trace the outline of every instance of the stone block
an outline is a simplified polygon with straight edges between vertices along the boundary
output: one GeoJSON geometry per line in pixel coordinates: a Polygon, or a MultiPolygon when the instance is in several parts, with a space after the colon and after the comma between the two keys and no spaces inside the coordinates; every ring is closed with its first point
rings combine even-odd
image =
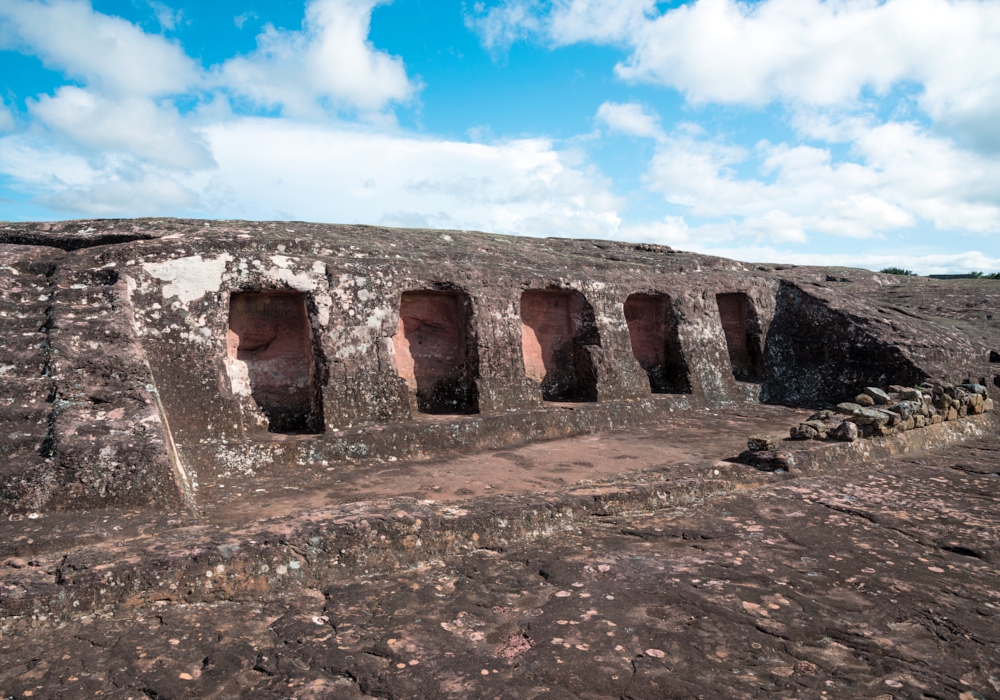
{"type": "Polygon", "coordinates": [[[762,451],[748,450],[741,453],[738,458],[741,463],[746,464],[762,471],[791,471],[795,464],[794,458],[790,453],[773,450],[762,451]]]}
{"type": "Polygon", "coordinates": [[[891,402],[888,394],[880,388],[874,387],[866,387],[863,393],[871,397],[876,405],[885,405],[891,402]]]}
{"type": "Polygon", "coordinates": [[[828,433],[829,437],[840,441],[851,442],[856,441],[859,437],[859,430],[856,423],[845,421],[828,433]]]}
{"type": "Polygon", "coordinates": [[[772,451],[777,449],[781,439],[777,436],[768,434],[756,434],[748,438],[747,446],[749,450],[754,452],[767,451],[772,451]]]}
{"type": "Polygon", "coordinates": [[[803,423],[797,426],[793,426],[790,430],[790,437],[794,440],[805,440],[816,439],[820,437],[820,433],[816,428],[805,423],[803,423]]]}

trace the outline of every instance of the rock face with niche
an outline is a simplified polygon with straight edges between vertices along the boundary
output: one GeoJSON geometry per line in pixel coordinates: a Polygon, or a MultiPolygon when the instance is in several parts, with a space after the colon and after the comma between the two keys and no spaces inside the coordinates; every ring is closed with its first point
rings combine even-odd
{"type": "Polygon", "coordinates": [[[785,404],[827,406],[857,395],[865,386],[911,385],[927,378],[981,383],[996,391],[988,355],[1000,342],[995,322],[968,315],[998,291],[993,280],[927,281],[856,270],[754,265],[644,244],[302,223],[139,219],[0,224],[0,328],[0,428],[6,437],[0,457],[0,511],[8,513],[111,506],[176,507],[210,499],[198,484],[252,479],[261,472],[289,474],[323,461],[331,467],[357,459],[398,459],[507,445],[663,420],[680,412],[761,400],[785,404]],[[942,301],[941,284],[955,285],[963,303],[942,301]]]}
{"type": "Polygon", "coordinates": [[[313,346],[304,293],[295,292],[266,292],[262,293],[235,293],[231,295],[229,307],[228,356],[232,383],[235,388],[239,382],[245,382],[241,389],[242,393],[251,395],[266,419],[268,431],[279,433],[304,432],[321,432],[323,423],[314,376],[313,346]]]}
{"type": "Polygon", "coordinates": [[[526,377],[540,384],[544,400],[553,401],[595,401],[597,393],[597,381],[591,358],[587,350],[587,346],[599,346],[600,342],[592,308],[578,291],[528,291],[521,297],[522,343],[526,377]]]}
{"type": "Polygon", "coordinates": [[[478,412],[475,382],[475,346],[467,341],[471,330],[469,314],[470,302],[466,294],[435,291],[408,291],[401,295],[398,332],[392,336],[397,372],[405,380],[413,400],[411,407],[422,413],[438,414],[478,412]]]}
{"type": "Polygon", "coordinates": [[[628,326],[633,354],[648,375],[651,391],[655,393],[690,393],[689,371],[680,348],[676,318],[670,298],[665,295],[654,295],[632,294],[625,300],[624,313],[628,326]]]}

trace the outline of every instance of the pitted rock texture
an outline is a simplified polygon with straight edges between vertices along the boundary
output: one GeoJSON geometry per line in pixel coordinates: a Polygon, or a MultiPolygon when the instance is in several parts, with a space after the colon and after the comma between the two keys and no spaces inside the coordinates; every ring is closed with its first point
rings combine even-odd
{"type": "Polygon", "coordinates": [[[998,380],[988,357],[1000,346],[1000,333],[983,312],[1000,283],[979,279],[953,287],[962,297],[927,305],[949,283],[904,279],[865,271],[749,264],[642,244],[304,223],[143,219],[0,225],[0,280],[5,292],[0,318],[5,330],[0,348],[0,422],[9,437],[0,465],[0,512],[9,514],[70,508],[146,506],[200,508],[214,499],[202,486],[228,478],[248,485],[265,473],[294,474],[308,465],[426,457],[655,422],[677,411],[765,402],[819,408],[852,398],[866,386],[911,385],[927,379],[984,384],[996,396],[998,380]],[[273,326],[253,320],[262,337],[241,348],[240,306],[251,294],[296,299],[294,312],[273,326]],[[453,299],[456,309],[431,309],[430,299],[453,299]]]}
{"type": "Polygon", "coordinates": [[[2,622],[0,688],[12,697],[215,698],[466,698],[598,700],[709,697],[1000,698],[998,615],[1000,606],[997,438],[990,437],[931,453],[901,457],[841,474],[795,479],[685,507],[638,516],[593,518],[570,531],[503,551],[482,550],[427,566],[297,591],[262,601],[188,605],[169,602],[84,617],[54,631],[43,622],[11,618],[2,622]]]}

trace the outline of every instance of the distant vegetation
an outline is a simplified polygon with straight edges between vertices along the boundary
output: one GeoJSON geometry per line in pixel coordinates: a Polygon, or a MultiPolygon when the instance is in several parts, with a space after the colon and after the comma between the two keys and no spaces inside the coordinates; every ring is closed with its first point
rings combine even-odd
{"type": "MultiPolygon", "coordinates": [[[[882,273],[903,276],[917,276],[913,271],[897,267],[888,267],[879,271],[882,273]]],[[[1000,272],[985,273],[980,271],[971,271],[968,275],[976,279],[983,279],[1000,280],[1000,272]]]]}

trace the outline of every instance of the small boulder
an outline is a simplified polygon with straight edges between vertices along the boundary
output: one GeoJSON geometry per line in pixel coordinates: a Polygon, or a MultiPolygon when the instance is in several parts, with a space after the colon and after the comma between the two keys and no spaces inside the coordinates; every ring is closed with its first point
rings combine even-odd
{"type": "Polygon", "coordinates": [[[959,387],[968,392],[972,394],[977,394],[982,395],[986,394],[986,387],[980,384],[976,383],[971,383],[969,384],[963,384],[959,387]]]}
{"type": "Polygon", "coordinates": [[[826,432],[842,422],[842,418],[837,420],[829,420],[825,421],[811,420],[807,420],[802,424],[813,428],[823,437],[826,432]]]}
{"type": "Polygon", "coordinates": [[[857,411],[862,409],[863,407],[856,403],[848,402],[847,402],[836,405],[836,410],[840,413],[848,416],[853,415],[857,411]]]}
{"type": "Polygon", "coordinates": [[[873,409],[867,409],[863,408],[854,412],[849,418],[849,420],[859,425],[876,425],[881,426],[889,423],[892,415],[898,416],[898,414],[890,414],[889,412],[873,409]]]}
{"type": "Polygon", "coordinates": [[[884,414],[887,418],[886,425],[892,426],[896,426],[900,424],[904,421],[904,417],[902,415],[895,411],[887,409],[878,409],[878,412],[884,414]]]}
{"type": "Polygon", "coordinates": [[[805,423],[803,423],[797,426],[793,426],[790,430],[790,437],[794,440],[807,440],[819,438],[820,434],[816,428],[805,423]]]}
{"type": "Polygon", "coordinates": [[[824,409],[810,416],[808,420],[811,421],[825,421],[835,417],[839,417],[840,414],[834,411],[824,409]]]}
{"type": "Polygon", "coordinates": [[[875,403],[874,399],[870,396],[866,394],[859,394],[855,399],[855,403],[863,407],[868,408],[873,407],[875,403]]]}
{"type": "Polygon", "coordinates": [[[876,405],[885,405],[890,402],[890,398],[888,394],[880,388],[874,387],[866,387],[863,393],[871,397],[876,405]]]}
{"type": "Polygon", "coordinates": [[[900,399],[904,401],[923,401],[923,395],[921,391],[917,389],[909,388],[911,389],[905,389],[899,392],[900,399]]]}
{"type": "Polygon", "coordinates": [[[755,452],[768,451],[772,451],[777,449],[781,439],[777,436],[769,434],[757,434],[749,437],[747,443],[749,451],[755,452]]]}
{"type": "Polygon", "coordinates": [[[845,421],[828,433],[829,437],[839,441],[852,442],[857,440],[859,436],[858,426],[854,422],[845,421]]]}
{"type": "Polygon", "coordinates": [[[769,471],[773,472],[784,471],[791,471],[795,464],[794,458],[790,453],[772,450],[768,451],[760,451],[746,450],[739,455],[738,461],[762,471],[769,471]]]}

